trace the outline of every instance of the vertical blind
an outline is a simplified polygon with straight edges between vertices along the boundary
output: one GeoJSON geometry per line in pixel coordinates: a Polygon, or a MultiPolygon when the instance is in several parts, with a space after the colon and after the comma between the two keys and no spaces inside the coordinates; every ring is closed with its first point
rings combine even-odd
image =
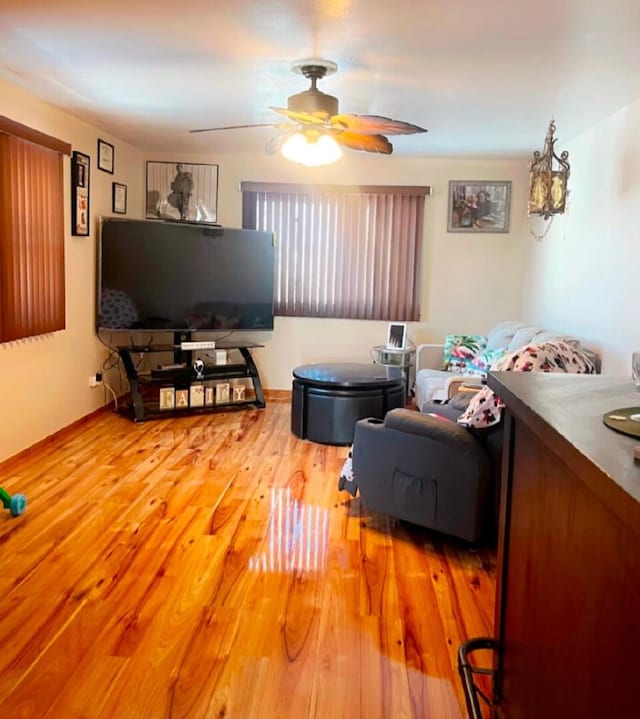
{"type": "Polygon", "coordinates": [[[429,187],[360,187],[288,185],[243,182],[243,227],[276,232],[277,237],[275,313],[279,315],[413,321],[419,319],[420,278],[425,196],[429,194],[429,187]]]}
{"type": "Polygon", "coordinates": [[[63,329],[65,324],[63,169],[61,152],[3,131],[0,123],[0,341],[4,342],[63,329]]]}

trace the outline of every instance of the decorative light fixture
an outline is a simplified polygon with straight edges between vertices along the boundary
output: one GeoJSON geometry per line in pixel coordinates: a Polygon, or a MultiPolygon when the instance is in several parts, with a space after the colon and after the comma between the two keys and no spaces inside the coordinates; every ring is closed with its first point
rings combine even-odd
{"type": "Polygon", "coordinates": [[[283,144],[281,150],[282,155],[291,161],[310,166],[319,166],[333,163],[342,157],[343,152],[336,140],[330,134],[313,130],[308,130],[304,132],[297,132],[291,135],[283,144]]]}
{"type": "Polygon", "coordinates": [[[568,162],[568,151],[563,151],[559,157],[554,150],[555,141],[554,134],[556,128],[553,118],[549,125],[542,154],[538,151],[533,152],[533,158],[530,163],[530,176],[528,209],[529,215],[540,215],[546,220],[565,211],[566,198],[568,193],[567,184],[570,172],[570,166],[568,162]],[[554,170],[554,159],[557,164],[554,170]]]}

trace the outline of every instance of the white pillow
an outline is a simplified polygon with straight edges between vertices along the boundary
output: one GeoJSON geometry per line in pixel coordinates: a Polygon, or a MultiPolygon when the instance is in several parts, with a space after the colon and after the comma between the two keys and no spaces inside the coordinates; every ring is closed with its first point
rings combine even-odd
{"type": "Polygon", "coordinates": [[[492,328],[487,337],[487,342],[486,349],[490,350],[499,349],[506,349],[517,330],[524,326],[524,323],[520,321],[503,321],[492,328]]]}
{"type": "Polygon", "coordinates": [[[507,352],[512,352],[528,344],[533,343],[533,337],[542,331],[541,328],[533,326],[524,326],[516,331],[507,348],[507,352]]]}

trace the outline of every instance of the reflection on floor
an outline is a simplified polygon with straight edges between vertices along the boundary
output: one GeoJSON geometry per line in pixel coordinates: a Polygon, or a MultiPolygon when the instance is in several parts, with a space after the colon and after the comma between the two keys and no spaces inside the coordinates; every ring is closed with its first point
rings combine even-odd
{"type": "Polygon", "coordinates": [[[268,549],[261,551],[249,558],[248,567],[250,571],[267,572],[283,572],[294,571],[317,572],[323,570],[326,566],[330,515],[328,510],[318,506],[306,505],[291,497],[291,487],[281,489],[271,488],[271,513],[268,530],[268,549]]]}

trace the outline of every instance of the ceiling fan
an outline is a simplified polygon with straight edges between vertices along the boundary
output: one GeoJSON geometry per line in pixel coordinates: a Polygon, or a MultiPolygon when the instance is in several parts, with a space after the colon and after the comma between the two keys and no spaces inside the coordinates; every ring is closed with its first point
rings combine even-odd
{"type": "Polygon", "coordinates": [[[331,61],[319,59],[306,59],[292,63],[292,70],[307,77],[311,83],[310,88],[289,97],[287,108],[270,107],[270,109],[285,117],[288,122],[261,123],[197,129],[191,130],[192,133],[259,127],[273,127],[285,131],[283,135],[272,142],[268,148],[271,152],[280,149],[288,158],[308,164],[326,164],[327,161],[318,162],[309,162],[287,155],[287,147],[296,144],[311,147],[327,144],[337,146],[337,155],[327,162],[335,160],[342,154],[338,144],[351,149],[390,155],[394,149],[386,135],[404,135],[427,132],[424,128],[413,124],[376,115],[339,114],[338,98],[318,90],[317,81],[337,70],[337,64],[331,61]]]}

